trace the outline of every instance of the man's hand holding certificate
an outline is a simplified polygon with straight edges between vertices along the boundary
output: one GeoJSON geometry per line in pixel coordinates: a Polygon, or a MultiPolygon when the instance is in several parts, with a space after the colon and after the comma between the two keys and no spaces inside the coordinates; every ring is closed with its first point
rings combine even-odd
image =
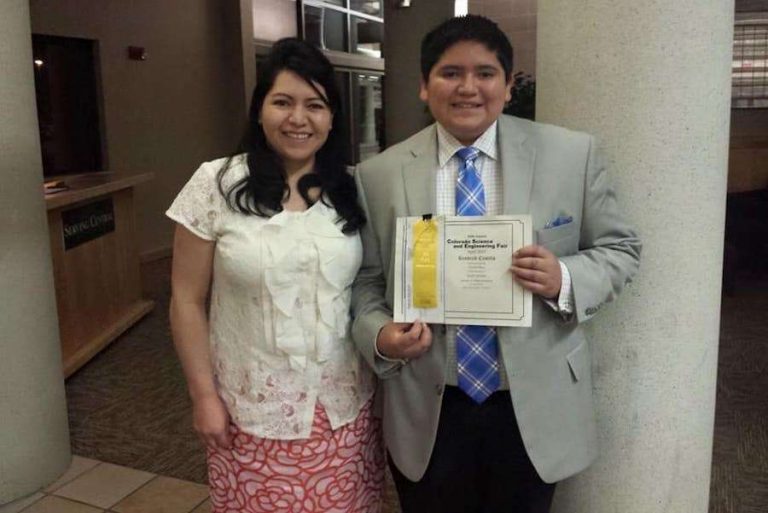
{"type": "Polygon", "coordinates": [[[510,268],[514,251],[531,244],[532,232],[530,216],[435,216],[397,218],[396,232],[394,321],[399,322],[411,322],[418,319],[428,323],[530,327],[532,294],[515,281],[510,268]]]}

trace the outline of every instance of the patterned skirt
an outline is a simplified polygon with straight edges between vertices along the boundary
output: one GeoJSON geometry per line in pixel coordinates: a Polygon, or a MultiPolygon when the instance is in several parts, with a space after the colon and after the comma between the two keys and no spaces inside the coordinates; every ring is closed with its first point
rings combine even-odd
{"type": "Polygon", "coordinates": [[[268,512],[305,513],[378,513],[381,507],[384,482],[384,457],[380,420],[372,415],[372,401],[368,401],[354,421],[333,431],[328,418],[320,403],[316,405],[312,429],[309,439],[295,440],[278,440],[261,438],[241,432],[236,426],[232,425],[233,443],[230,450],[208,449],[208,469],[212,509],[212,513],[259,513],[268,512]]]}

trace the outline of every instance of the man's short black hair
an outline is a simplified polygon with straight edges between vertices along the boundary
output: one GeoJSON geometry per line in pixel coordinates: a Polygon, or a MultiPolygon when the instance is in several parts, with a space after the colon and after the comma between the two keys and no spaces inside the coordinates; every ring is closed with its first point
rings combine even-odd
{"type": "Polygon", "coordinates": [[[487,47],[489,51],[494,52],[504,71],[507,82],[511,79],[513,60],[513,50],[511,44],[506,36],[492,20],[482,16],[469,14],[462,16],[450,18],[436,27],[423,38],[421,45],[421,71],[424,82],[428,81],[430,71],[435,65],[448,48],[459,42],[470,41],[481,43],[487,47]]]}

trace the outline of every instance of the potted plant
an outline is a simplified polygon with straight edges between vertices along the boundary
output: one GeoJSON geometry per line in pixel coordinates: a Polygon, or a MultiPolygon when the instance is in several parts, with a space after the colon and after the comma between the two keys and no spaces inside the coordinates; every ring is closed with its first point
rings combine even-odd
{"type": "Polygon", "coordinates": [[[504,113],[531,120],[535,120],[535,101],[536,83],[532,76],[521,71],[514,74],[513,78],[512,97],[511,101],[505,106],[504,113]]]}

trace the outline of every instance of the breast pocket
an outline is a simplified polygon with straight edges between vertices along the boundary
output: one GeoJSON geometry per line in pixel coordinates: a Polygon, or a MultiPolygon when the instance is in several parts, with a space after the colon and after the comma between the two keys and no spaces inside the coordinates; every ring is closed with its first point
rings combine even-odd
{"type": "Polygon", "coordinates": [[[567,224],[551,228],[547,228],[536,230],[536,239],[538,244],[544,246],[558,256],[562,256],[575,253],[578,249],[578,231],[575,221],[567,224]]]}

